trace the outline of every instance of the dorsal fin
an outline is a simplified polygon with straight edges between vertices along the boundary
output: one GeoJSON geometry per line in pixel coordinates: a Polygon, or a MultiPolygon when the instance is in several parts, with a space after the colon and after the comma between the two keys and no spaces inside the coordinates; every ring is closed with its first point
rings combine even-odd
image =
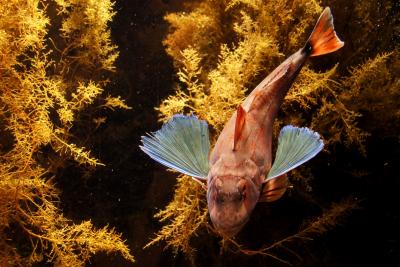
{"type": "Polygon", "coordinates": [[[241,136],[241,135],[245,121],[246,112],[240,104],[237,109],[237,113],[235,127],[234,138],[233,151],[236,151],[238,147],[238,143],[241,136]]]}

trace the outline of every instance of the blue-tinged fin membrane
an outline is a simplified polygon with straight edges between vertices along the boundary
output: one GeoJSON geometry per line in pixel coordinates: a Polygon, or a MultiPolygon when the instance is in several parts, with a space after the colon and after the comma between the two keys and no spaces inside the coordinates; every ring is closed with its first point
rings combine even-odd
{"type": "Polygon", "coordinates": [[[194,115],[187,116],[179,114],[173,116],[170,120],[163,125],[161,129],[147,136],[141,136],[142,146],[139,146],[143,151],[156,161],[166,166],[184,174],[197,178],[205,179],[207,177],[209,168],[208,163],[208,156],[210,148],[208,125],[205,121],[199,119],[194,115]]]}
{"type": "Polygon", "coordinates": [[[289,125],[284,127],[283,127],[279,135],[278,144],[275,160],[268,174],[266,181],[273,179],[293,169],[306,162],[318,154],[323,148],[324,144],[319,134],[305,127],[304,128],[300,128],[289,125]]]}

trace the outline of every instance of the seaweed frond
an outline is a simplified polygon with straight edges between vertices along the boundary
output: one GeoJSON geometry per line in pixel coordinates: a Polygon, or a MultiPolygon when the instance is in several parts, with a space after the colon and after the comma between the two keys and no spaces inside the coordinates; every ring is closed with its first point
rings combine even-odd
{"type": "Polygon", "coordinates": [[[21,227],[32,236],[40,240],[40,246],[35,247],[32,254],[43,254],[60,266],[85,266],[84,262],[88,261],[92,255],[96,252],[102,251],[108,253],[113,253],[117,252],[121,253],[123,257],[130,261],[134,260],[126,246],[125,242],[121,240],[121,235],[115,232],[115,230],[106,226],[100,229],[96,229],[93,225],[90,220],[78,224],[74,224],[63,216],[57,208],[49,200],[42,203],[36,203],[35,207],[28,212],[21,212],[27,221],[21,227]]]}
{"type": "MultiPolygon", "coordinates": [[[[178,62],[183,60],[183,56],[182,51],[191,47],[202,55],[215,55],[212,57],[216,58],[215,50],[220,41],[221,33],[222,29],[220,25],[220,18],[222,14],[221,5],[215,2],[209,1],[205,1],[201,3],[194,9],[188,12],[172,13],[166,15],[164,19],[170,24],[171,32],[162,43],[167,47],[165,51],[178,62]]],[[[207,63],[212,63],[212,59],[207,63]]]]}
{"type": "Polygon", "coordinates": [[[117,109],[115,108],[124,109],[126,110],[133,109],[125,103],[124,99],[123,99],[119,96],[116,97],[108,96],[105,98],[105,102],[104,106],[112,110],[117,109]]]}
{"type": "Polygon", "coordinates": [[[227,240],[228,243],[224,245],[228,250],[230,243],[236,249],[235,253],[242,253],[248,255],[258,255],[270,257],[285,264],[292,265],[289,261],[283,259],[278,256],[280,251],[283,252],[288,253],[300,260],[301,260],[300,252],[294,251],[291,247],[297,242],[303,242],[311,241],[320,236],[344,221],[345,218],[353,211],[359,208],[359,202],[351,198],[347,198],[338,203],[335,203],[320,216],[311,220],[310,222],[306,222],[302,228],[297,232],[295,234],[291,235],[263,248],[252,250],[245,248],[235,241],[231,239],[227,240]]]}
{"type": "Polygon", "coordinates": [[[92,70],[102,69],[111,71],[115,71],[114,63],[118,56],[117,47],[111,41],[111,33],[108,26],[115,14],[113,7],[114,3],[110,1],[80,0],[55,0],[59,7],[59,13],[65,17],[62,22],[61,31],[63,36],[67,41],[68,45],[62,53],[67,54],[72,50],[76,55],[67,59],[72,60],[77,60],[78,63],[92,70]]]}
{"type": "Polygon", "coordinates": [[[76,223],[65,217],[59,207],[59,192],[54,182],[56,174],[54,171],[57,167],[53,158],[59,156],[56,161],[66,161],[65,154],[71,157],[78,164],[94,166],[102,165],[72,134],[71,129],[74,124],[81,119],[79,115],[96,102],[95,100],[102,97],[103,87],[107,84],[106,71],[114,70],[114,61],[117,54],[116,46],[111,42],[108,24],[114,14],[111,1],[44,1],[39,0],[25,1],[18,0],[6,1],[1,0],[0,5],[0,81],[0,128],[3,134],[0,143],[0,266],[29,266],[46,261],[59,266],[84,266],[92,255],[99,252],[112,253],[119,253],[128,261],[135,261],[121,236],[108,226],[98,229],[94,227],[90,220],[76,223]],[[57,4],[62,7],[56,18],[50,11],[57,4]],[[62,35],[54,28],[62,24],[62,35]]]}
{"type": "Polygon", "coordinates": [[[400,80],[398,73],[400,69],[399,51],[398,48],[390,52],[382,52],[368,59],[356,66],[350,69],[350,75],[343,77],[342,83],[345,90],[341,93],[340,97],[343,102],[352,109],[360,113],[364,113],[369,122],[367,125],[369,131],[371,132],[378,128],[381,135],[390,136],[396,136],[398,126],[400,123],[400,101],[400,92],[399,88],[400,80]]]}
{"type": "Polygon", "coordinates": [[[180,175],[177,179],[176,191],[173,199],[166,208],[158,212],[155,216],[157,218],[162,222],[170,222],[164,226],[157,234],[144,248],[148,247],[162,241],[166,242],[166,248],[171,247],[174,253],[182,251],[187,255],[193,255],[194,250],[190,243],[192,235],[203,225],[207,222],[208,215],[208,211],[206,207],[205,192],[196,182],[186,175],[180,175]]]}

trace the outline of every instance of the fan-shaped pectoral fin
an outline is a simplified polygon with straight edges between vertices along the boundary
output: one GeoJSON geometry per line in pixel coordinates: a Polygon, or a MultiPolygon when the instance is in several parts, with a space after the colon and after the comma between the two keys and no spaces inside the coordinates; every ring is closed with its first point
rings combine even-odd
{"type": "Polygon", "coordinates": [[[208,127],[207,123],[199,119],[195,116],[174,115],[168,122],[164,124],[160,130],[148,136],[142,136],[142,146],[139,147],[153,159],[167,167],[192,177],[197,181],[206,180],[208,173],[208,156],[210,147],[208,127]]]}
{"type": "Polygon", "coordinates": [[[324,144],[318,133],[315,132],[307,128],[300,128],[289,125],[283,128],[280,133],[278,141],[278,146],[274,162],[268,174],[266,181],[273,179],[282,175],[306,162],[318,154],[323,148],[324,144]]]}

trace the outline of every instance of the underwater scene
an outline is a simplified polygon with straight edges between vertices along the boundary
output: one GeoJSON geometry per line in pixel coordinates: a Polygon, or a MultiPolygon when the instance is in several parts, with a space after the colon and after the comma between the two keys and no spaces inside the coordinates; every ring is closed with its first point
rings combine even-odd
{"type": "Polygon", "coordinates": [[[391,0],[196,0],[189,1],[168,0],[0,0],[0,266],[117,266],[400,266],[400,2],[391,0]]]}

